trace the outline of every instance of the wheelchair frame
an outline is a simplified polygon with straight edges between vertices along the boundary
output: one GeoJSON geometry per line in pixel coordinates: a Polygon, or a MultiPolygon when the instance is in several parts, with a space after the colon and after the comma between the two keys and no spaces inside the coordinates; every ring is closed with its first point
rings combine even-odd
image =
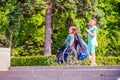
{"type": "Polygon", "coordinates": [[[64,64],[69,65],[75,65],[75,61],[74,52],[71,50],[73,49],[65,48],[62,54],[62,60],[64,64]],[[65,59],[65,54],[69,55],[68,56],[66,60],[65,59]]]}

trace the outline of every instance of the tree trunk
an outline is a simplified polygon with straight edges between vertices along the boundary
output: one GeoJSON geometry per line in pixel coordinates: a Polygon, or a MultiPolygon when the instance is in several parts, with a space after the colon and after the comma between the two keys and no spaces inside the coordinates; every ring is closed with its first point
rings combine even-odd
{"type": "Polygon", "coordinates": [[[44,55],[48,56],[51,55],[51,32],[52,26],[51,28],[52,16],[52,6],[51,8],[52,4],[49,0],[48,7],[46,10],[46,18],[45,22],[46,20],[45,25],[45,36],[44,41],[45,39],[44,44],[44,55]]]}
{"type": "Polygon", "coordinates": [[[9,42],[9,48],[12,48],[12,31],[10,29],[10,35],[9,39],[10,37],[9,42]]]}

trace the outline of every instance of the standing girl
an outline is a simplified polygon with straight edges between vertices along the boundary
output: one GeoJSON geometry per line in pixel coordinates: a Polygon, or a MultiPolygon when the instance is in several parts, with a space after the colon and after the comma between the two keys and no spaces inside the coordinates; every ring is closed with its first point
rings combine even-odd
{"type": "Polygon", "coordinates": [[[88,34],[88,51],[90,55],[89,54],[89,58],[91,62],[91,66],[97,66],[96,62],[95,61],[95,49],[98,45],[97,40],[98,29],[96,25],[97,23],[97,22],[96,18],[91,18],[90,21],[90,26],[91,26],[88,30],[86,27],[86,30],[88,34]]]}

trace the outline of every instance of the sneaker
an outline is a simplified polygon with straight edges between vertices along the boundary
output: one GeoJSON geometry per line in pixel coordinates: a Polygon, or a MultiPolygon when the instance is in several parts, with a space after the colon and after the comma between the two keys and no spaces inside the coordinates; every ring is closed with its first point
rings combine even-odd
{"type": "Polygon", "coordinates": [[[90,66],[97,66],[96,62],[95,64],[91,64],[90,66]]]}
{"type": "Polygon", "coordinates": [[[95,66],[97,66],[96,62],[94,65],[95,66]]]}

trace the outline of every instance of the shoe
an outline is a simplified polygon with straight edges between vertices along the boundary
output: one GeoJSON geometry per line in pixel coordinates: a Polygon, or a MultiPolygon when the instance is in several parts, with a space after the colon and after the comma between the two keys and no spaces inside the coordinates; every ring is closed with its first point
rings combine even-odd
{"type": "Polygon", "coordinates": [[[94,65],[95,66],[97,66],[96,62],[94,65]]]}
{"type": "Polygon", "coordinates": [[[91,64],[90,66],[97,66],[96,62],[95,64],[91,64]]]}
{"type": "Polygon", "coordinates": [[[73,65],[72,61],[71,63],[70,61],[69,65],[73,65]]]}

